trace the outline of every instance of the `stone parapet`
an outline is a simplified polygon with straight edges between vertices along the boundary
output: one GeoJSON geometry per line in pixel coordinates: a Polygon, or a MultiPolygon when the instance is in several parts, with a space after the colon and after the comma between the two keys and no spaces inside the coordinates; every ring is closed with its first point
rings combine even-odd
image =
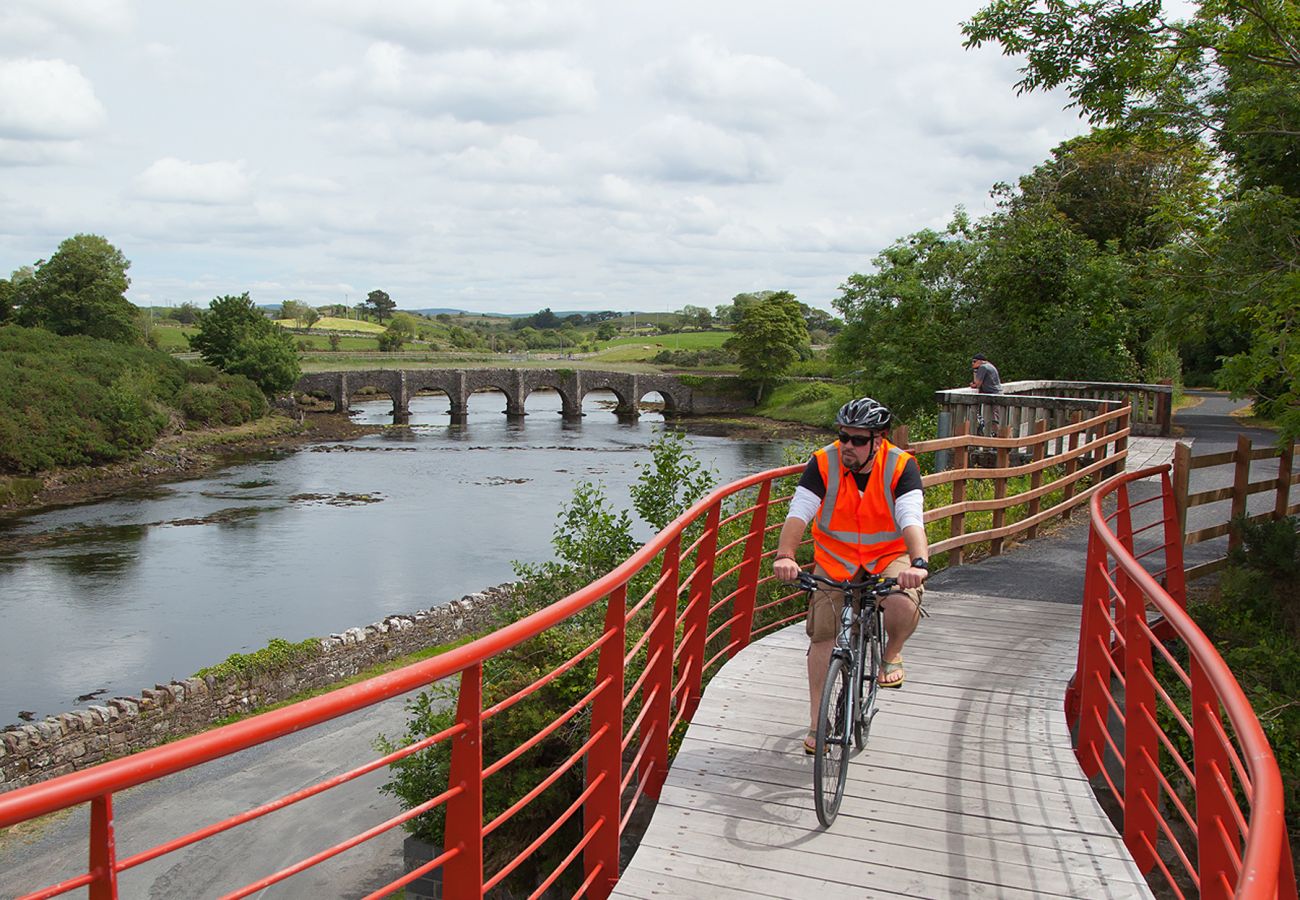
{"type": "Polygon", "coordinates": [[[193,677],[143,690],[136,697],[117,697],[95,705],[0,730],[0,792],[26,786],[195,733],[231,717],[255,713],[258,709],[354,676],[378,664],[485,630],[494,623],[493,608],[510,594],[509,584],[490,588],[432,608],[405,615],[388,615],[383,621],[320,639],[320,652],[283,668],[250,675],[193,677]]]}

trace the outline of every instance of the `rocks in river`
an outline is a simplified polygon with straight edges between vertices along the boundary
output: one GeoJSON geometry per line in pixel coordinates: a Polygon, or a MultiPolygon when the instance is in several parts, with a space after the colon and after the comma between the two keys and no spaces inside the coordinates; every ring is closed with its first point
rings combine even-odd
{"type": "Polygon", "coordinates": [[[305,493],[293,495],[289,498],[289,502],[302,504],[315,503],[340,507],[355,506],[382,502],[384,498],[382,494],[360,494],[344,492],[340,492],[332,495],[328,494],[305,493]]]}

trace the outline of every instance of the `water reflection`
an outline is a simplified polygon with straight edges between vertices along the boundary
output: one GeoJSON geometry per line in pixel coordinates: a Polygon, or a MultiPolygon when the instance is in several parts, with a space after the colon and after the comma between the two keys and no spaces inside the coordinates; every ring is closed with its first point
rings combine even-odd
{"type": "MultiPolygon", "coordinates": [[[[76,697],[104,689],[111,696],[130,693],[262,646],[272,637],[299,640],[377,621],[388,614],[432,606],[513,577],[510,561],[538,562],[548,558],[555,517],[579,479],[600,481],[615,506],[628,508],[627,489],[650,458],[647,448],[666,424],[653,412],[631,422],[617,420],[614,396],[588,398],[581,421],[564,421],[554,392],[530,396],[522,422],[509,422],[501,393],[472,396],[465,424],[452,424],[445,395],[421,395],[411,400],[412,422],[356,441],[318,445],[290,454],[248,458],[214,475],[74,508],[44,511],[7,521],[6,543],[20,547],[0,562],[0,724],[13,721],[19,708],[49,713],[74,707],[76,697]]],[[[724,481],[783,463],[780,446],[696,435],[694,453],[724,481]]],[[[384,425],[392,422],[390,401],[357,403],[354,419],[384,425]]]]}

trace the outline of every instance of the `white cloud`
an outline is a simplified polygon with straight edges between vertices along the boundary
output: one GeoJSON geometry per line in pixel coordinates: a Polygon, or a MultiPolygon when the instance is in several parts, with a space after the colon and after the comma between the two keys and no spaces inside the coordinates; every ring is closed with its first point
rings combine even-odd
{"type": "Polygon", "coordinates": [[[0,138],[48,140],[73,139],[87,136],[100,127],[106,118],[105,110],[97,98],[93,87],[78,67],[61,59],[24,59],[0,60],[0,138]]]}
{"type": "Polygon", "coordinates": [[[193,163],[166,156],[156,161],[136,177],[135,184],[139,196],[145,199],[167,202],[221,205],[241,202],[249,197],[252,182],[243,160],[206,163],[193,163]]]}
{"type": "Polygon", "coordinates": [[[300,174],[292,174],[274,179],[274,186],[286,191],[312,195],[335,195],[343,193],[345,189],[340,182],[332,178],[300,174]]]}
{"type": "Polygon", "coordinates": [[[133,13],[129,0],[7,0],[0,10],[0,45],[28,47],[45,45],[66,35],[86,37],[108,34],[122,34],[129,31],[133,22],[133,13]]]}
{"type": "Polygon", "coordinates": [[[501,122],[584,111],[592,106],[597,96],[592,75],[563,55],[551,52],[531,52],[505,55],[486,50],[470,50],[433,56],[418,55],[392,43],[375,43],[368,48],[360,66],[335,69],[319,76],[316,84],[348,105],[389,107],[436,116],[449,116],[462,121],[501,122]]]}
{"type": "Polygon", "coordinates": [[[577,4],[560,0],[441,0],[431,3],[426,0],[382,0],[359,3],[352,0],[318,0],[303,8],[373,38],[419,49],[461,49],[467,47],[529,47],[550,46],[570,39],[582,26],[577,4]]]}
{"type": "Polygon", "coordinates": [[[651,66],[652,79],[667,98],[685,105],[698,117],[750,130],[769,131],[790,127],[794,123],[822,121],[836,114],[838,103],[832,91],[813,80],[797,68],[773,57],[733,53],[712,38],[697,35],[671,56],[651,66]]]}
{"type": "Polygon", "coordinates": [[[712,124],[677,115],[669,115],[640,129],[627,143],[629,160],[633,168],[645,175],[670,181],[726,183],[756,183],[772,181],[777,177],[775,159],[762,141],[750,135],[730,133],[712,124]]]}

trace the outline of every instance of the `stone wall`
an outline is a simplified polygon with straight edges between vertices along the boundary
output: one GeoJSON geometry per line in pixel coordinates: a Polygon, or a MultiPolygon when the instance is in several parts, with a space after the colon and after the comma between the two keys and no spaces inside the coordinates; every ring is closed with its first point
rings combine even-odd
{"type": "Polygon", "coordinates": [[[501,585],[428,610],[386,617],[382,622],[355,628],[321,639],[321,652],[288,669],[250,676],[194,677],[144,690],[138,697],[120,697],[33,723],[8,727],[0,732],[0,792],[42,781],[164,743],[200,730],[230,716],[246,714],[306,691],[336,683],[382,662],[484,630],[493,623],[493,607],[509,594],[510,585],[501,585]]]}

